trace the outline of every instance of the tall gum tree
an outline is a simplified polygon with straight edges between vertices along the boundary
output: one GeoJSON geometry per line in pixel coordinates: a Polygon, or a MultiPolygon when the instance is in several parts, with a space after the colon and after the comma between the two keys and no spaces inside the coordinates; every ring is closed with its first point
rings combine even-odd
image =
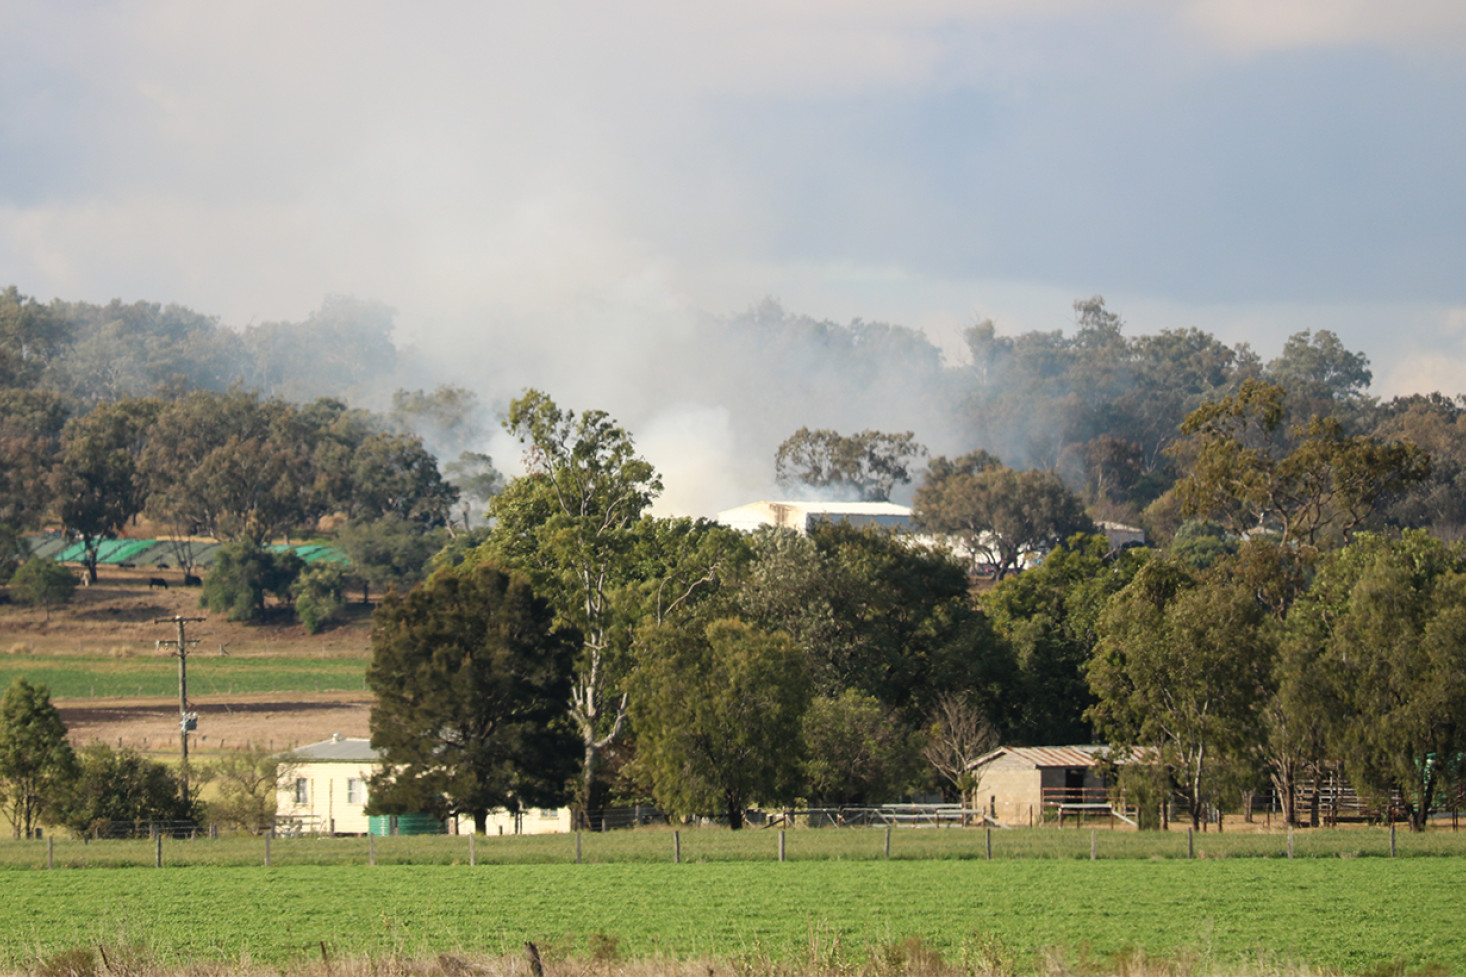
{"type": "Polygon", "coordinates": [[[1045,550],[1078,532],[1090,532],[1094,528],[1078,500],[1053,471],[1016,471],[1001,465],[994,456],[980,451],[949,461],[942,456],[933,459],[915,496],[914,521],[920,529],[949,535],[959,542],[975,562],[993,567],[999,580],[1018,570],[1025,554],[1045,550]]]}
{"type": "Polygon", "coordinates": [[[510,404],[504,427],[524,445],[525,475],[513,481],[490,505],[496,528],[472,559],[495,558],[530,575],[537,590],[553,600],[563,621],[583,635],[570,694],[570,716],[582,742],[583,756],[579,802],[583,817],[599,808],[596,777],[603,751],[623,734],[629,701],[624,684],[628,663],[629,630],[636,622],[641,602],[633,595],[637,573],[636,534],[638,523],[663,485],[653,466],[638,455],[630,434],[603,411],[565,411],[543,392],[530,390],[510,404]]]}

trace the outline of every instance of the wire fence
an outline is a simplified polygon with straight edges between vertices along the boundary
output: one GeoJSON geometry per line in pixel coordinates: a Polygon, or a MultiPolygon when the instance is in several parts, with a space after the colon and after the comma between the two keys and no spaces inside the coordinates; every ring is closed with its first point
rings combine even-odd
{"type": "Polygon", "coordinates": [[[1201,831],[1188,827],[1162,831],[1054,828],[1015,829],[945,826],[940,830],[914,830],[908,826],[844,826],[839,829],[796,827],[794,820],[735,832],[719,826],[645,826],[626,830],[513,836],[453,835],[349,836],[210,836],[210,831],[170,822],[153,830],[134,828],[132,836],[85,839],[57,836],[0,842],[0,871],[37,869],[224,866],[244,867],[430,865],[487,866],[517,864],[563,865],[630,862],[655,863],[863,860],[867,861],[1065,859],[1069,860],[1267,858],[1466,857],[1466,835],[1442,820],[1421,833],[1375,826],[1263,831],[1201,831]]]}

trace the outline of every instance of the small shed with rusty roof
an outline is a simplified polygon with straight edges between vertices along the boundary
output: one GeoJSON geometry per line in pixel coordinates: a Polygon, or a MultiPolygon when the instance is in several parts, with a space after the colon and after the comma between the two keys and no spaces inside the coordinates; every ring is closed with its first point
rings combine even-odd
{"type": "Polygon", "coordinates": [[[1001,746],[974,761],[971,768],[980,779],[977,794],[979,806],[992,818],[1009,827],[1037,825],[1069,816],[1097,815],[1112,816],[1133,823],[1122,805],[1112,803],[1109,781],[1105,780],[1107,747],[1099,745],[1029,747],[1001,746]]]}

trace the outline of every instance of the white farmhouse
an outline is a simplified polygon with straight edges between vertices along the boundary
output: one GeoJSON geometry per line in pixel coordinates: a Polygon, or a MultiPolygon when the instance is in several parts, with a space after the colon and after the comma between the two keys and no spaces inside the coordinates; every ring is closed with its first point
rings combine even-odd
{"type": "Polygon", "coordinates": [[[380,762],[380,751],[371,747],[369,739],[343,737],[336,733],[331,739],[296,749],[285,758],[278,788],[276,816],[277,824],[303,831],[337,834],[367,834],[370,826],[365,811],[368,780],[380,762]]]}
{"type": "MultiPolygon", "coordinates": [[[[383,755],[365,738],[342,737],[338,734],[327,740],[296,749],[285,758],[277,791],[276,823],[281,829],[310,833],[339,834],[384,834],[390,830],[388,817],[370,818],[366,813],[370,776],[380,768],[383,755]]],[[[500,809],[489,812],[487,833],[501,835],[555,833],[574,830],[569,808],[529,809],[517,812],[500,809]]],[[[451,818],[447,826],[452,834],[472,832],[472,817],[451,818]]],[[[428,826],[426,816],[411,816],[412,832],[443,830],[435,820],[428,826]]]]}

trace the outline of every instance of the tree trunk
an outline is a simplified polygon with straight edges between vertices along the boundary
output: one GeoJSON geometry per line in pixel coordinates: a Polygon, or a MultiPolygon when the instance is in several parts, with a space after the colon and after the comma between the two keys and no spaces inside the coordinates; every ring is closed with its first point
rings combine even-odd
{"type": "Polygon", "coordinates": [[[599,809],[596,805],[599,799],[596,787],[596,777],[601,751],[594,738],[594,730],[588,730],[584,743],[584,753],[580,797],[580,823],[583,828],[593,831],[600,830],[596,822],[601,821],[599,809]]]}
{"type": "Polygon", "coordinates": [[[725,792],[725,804],[729,821],[730,830],[741,830],[744,826],[744,815],[742,797],[732,792],[725,792]]]}

